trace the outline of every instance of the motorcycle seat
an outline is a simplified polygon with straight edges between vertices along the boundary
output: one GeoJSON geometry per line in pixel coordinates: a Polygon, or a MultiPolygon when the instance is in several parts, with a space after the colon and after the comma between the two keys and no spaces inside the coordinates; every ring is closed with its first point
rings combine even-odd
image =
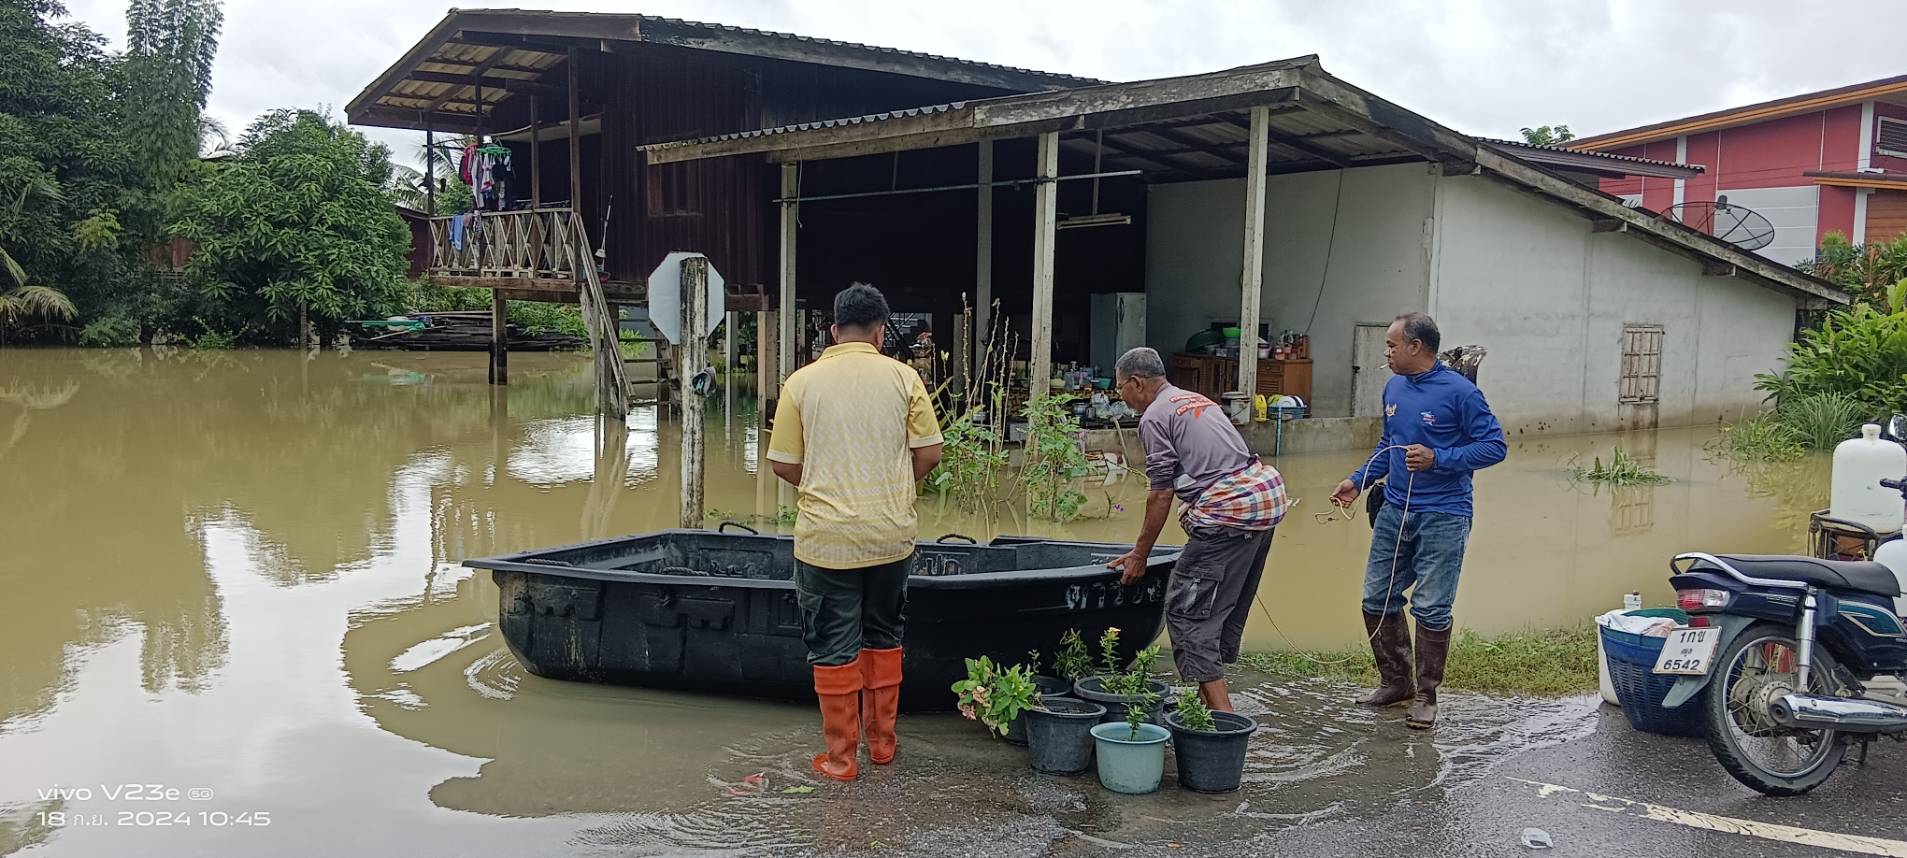
{"type": "Polygon", "coordinates": [[[1891,597],[1901,595],[1900,583],[1891,569],[1879,563],[1862,561],[1834,561],[1802,556],[1770,555],[1716,555],[1745,576],[1801,582],[1828,589],[1849,590],[1891,597]]]}

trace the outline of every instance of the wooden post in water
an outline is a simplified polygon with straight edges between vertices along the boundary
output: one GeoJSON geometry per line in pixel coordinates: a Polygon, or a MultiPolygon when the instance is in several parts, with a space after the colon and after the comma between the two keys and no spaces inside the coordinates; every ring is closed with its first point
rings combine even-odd
{"type": "Polygon", "coordinates": [[[704,526],[705,398],[691,388],[694,377],[706,360],[706,351],[708,259],[697,255],[681,261],[681,356],[677,374],[682,407],[681,469],[683,483],[680,526],[684,528],[700,528],[704,526]]]}
{"type": "Polygon", "coordinates": [[[494,385],[508,385],[507,302],[500,290],[491,290],[491,336],[489,382],[494,385]]]}

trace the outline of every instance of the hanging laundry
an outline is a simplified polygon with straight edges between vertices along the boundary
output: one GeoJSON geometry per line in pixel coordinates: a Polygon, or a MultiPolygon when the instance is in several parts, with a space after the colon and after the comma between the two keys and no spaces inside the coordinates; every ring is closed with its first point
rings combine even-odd
{"type": "Polygon", "coordinates": [[[454,251],[461,251],[463,246],[465,223],[463,215],[456,215],[449,220],[450,232],[450,243],[454,251]]]}

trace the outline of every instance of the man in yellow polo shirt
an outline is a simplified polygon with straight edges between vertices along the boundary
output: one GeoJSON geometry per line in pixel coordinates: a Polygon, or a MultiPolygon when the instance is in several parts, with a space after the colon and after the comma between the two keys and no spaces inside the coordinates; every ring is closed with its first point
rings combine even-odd
{"type": "Polygon", "coordinates": [[[877,351],[891,313],[883,295],[870,285],[856,283],[835,296],[831,346],[816,361],[792,374],[783,386],[767,456],[775,475],[798,487],[794,575],[805,640],[823,720],[827,750],[813,759],[814,770],[837,780],[855,780],[859,733],[864,727],[871,762],[891,763],[896,749],[895,727],[901,672],[905,595],[917,535],[916,484],[940,461],[942,440],[932,402],[917,371],[877,351]]]}

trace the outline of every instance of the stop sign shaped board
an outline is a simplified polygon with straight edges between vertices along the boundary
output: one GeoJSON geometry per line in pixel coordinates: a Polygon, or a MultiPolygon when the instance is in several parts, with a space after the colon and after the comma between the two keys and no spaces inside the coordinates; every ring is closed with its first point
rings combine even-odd
{"type": "MultiPolygon", "coordinates": [[[[685,259],[706,256],[695,252],[679,251],[668,254],[647,279],[650,322],[671,343],[680,343],[682,339],[680,330],[682,307],[681,263],[685,259]]],[[[707,329],[700,334],[705,337],[713,334],[725,316],[725,291],[724,280],[711,263],[707,270],[707,329]]]]}

